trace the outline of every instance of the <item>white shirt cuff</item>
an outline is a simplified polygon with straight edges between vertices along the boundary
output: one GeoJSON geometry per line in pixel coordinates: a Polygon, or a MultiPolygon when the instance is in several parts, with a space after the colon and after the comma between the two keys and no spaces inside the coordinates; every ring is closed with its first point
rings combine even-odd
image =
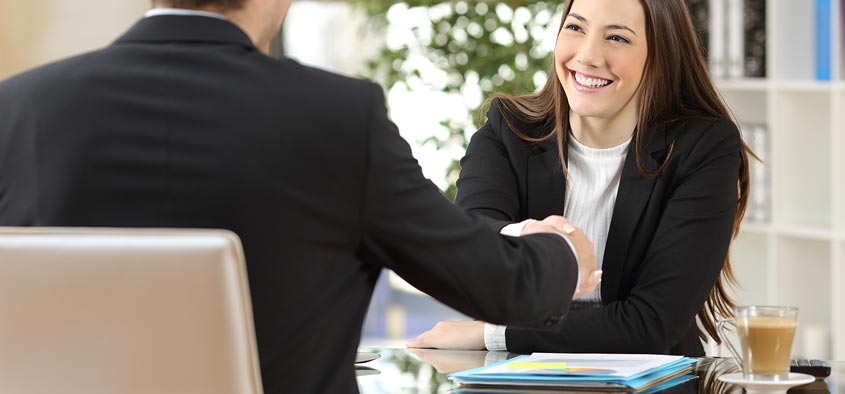
{"type": "Polygon", "coordinates": [[[484,324],[484,337],[485,347],[490,351],[507,351],[505,334],[506,326],[495,325],[487,323],[484,324]]]}
{"type": "Polygon", "coordinates": [[[485,356],[484,366],[485,366],[501,362],[507,360],[509,353],[505,351],[489,351],[485,356]]]}
{"type": "Polygon", "coordinates": [[[507,225],[500,230],[500,234],[515,237],[519,237],[523,229],[527,224],[536,221],[533,219],[526,219],[524,221],[507,225]]]}

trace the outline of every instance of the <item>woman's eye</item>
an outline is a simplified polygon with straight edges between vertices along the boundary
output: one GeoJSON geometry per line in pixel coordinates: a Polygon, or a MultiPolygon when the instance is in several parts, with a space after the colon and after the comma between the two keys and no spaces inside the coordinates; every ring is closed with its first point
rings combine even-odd
{"type": "Polygon", "coordinates": [[[630,42],[629,40],[621,36],[615,35],[610,35],[612,36],[608,37],[609,40],[616,41],[622,43],[629,44],[630,42]]]}
{"type": "Polygon", "coordinates": [[[565,29],[570,30],[577,32],[581,32],[582,31],[581,27],[575,24],[569,24],[564,27],[565,29]]]}

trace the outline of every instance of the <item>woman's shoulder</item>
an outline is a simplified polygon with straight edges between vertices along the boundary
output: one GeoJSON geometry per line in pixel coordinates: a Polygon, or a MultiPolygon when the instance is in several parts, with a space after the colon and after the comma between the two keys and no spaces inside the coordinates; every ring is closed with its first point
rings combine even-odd
{"type": "Polygon", "coordinates": [[[543,138],[549,134],[551,119],[544,118],[533,121],[527,120],[527,115],[520,112],[519,105],[507,98],[499,97],[494,97],[489,102],[489,107],[486,111],[486,117],[485,124],[492,128],[495,132],[505,139],[514,139],[522,141],[517,135],[523,135],[530,138],[543,138]]]}
{"type": "Polygon", "coordinates": [[[686,147],[691,149],[696,147],[701,148],[724,144],[737,144],[740,140],[740,133],[736,125],[732,120],[720,117],[706,116],[687,116],[666,122],[665,126],[666,140],[674,142],[677,148],[681,148],[686,147]]]}
{"type": "Polygon", "coordinates": [[[489,101],[488,108],[486,112],[486,121],[498,130],[511,130],[509,123],[518,123],[519,119],[514,112],[513,106],[509,104],[506,100],[500,97],[494,97],[489,101]]]}
{"type": "Polygon", "coordinates": [[[502,102],[500,98],[497,97],[490,100],[486,112],[486,123],[487,123],[496,128],[499,129],[504,125],[504,120],[502,117],[502,102]]]}

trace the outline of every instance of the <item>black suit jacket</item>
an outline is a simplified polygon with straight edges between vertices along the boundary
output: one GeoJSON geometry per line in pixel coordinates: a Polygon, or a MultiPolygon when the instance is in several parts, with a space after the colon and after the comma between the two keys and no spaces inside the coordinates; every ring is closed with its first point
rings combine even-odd
{"type": "MultiPolygon", "coordinates": [[[[724,119],[692,117],[657,125],[646,131],[642,154],[648,169],[653,170],[666,158],[673,140],[674,148],[661,174],[652,178],[644,176],[637,168],[634,142],[630,146],[624,165],[608,236],[603,263],[602,296],[603,308],[570,311],[558,332],[508,327],[506,334],[508,350],[516,352],[616,352],[703,355],[703,348],[696,334],[695,317],[717,279],[728,249],[737,201],[737,184],[741,159],[741,139],[734,124],[724,119]]],[[[504,121],[494,100],[485,124],[472,138],[462,162],[456,203],[468,210],[486,216],[495,229],[530,218],[542,219],[549,215],[563,215],[566,184],[555,140],[537,144],[528,143],[518,138],[504,121]]]]}
{"type": "Polygon", "coordinates": [[[554,327],[567,309],[578,273],[574,257],[559,236],[546,234],[525,239],[505,238],[446,200],[421,171],[408,146],[387,117],[382,90],[377,85],[309,68],[290,60],[275,60],[261,54],[237,26],[218,19],[192,16],[157,16],[143,19],[110,47],[36,69],[0,83],[0,225],[31,226],[108,226],[226,228],[241,236],[246,256],[263,379],[266,393],[356,393],[353,362],[362,324],[375,281],[383,267],[390,268],[422,290],[466,314],[499,323],[554,327]]]}

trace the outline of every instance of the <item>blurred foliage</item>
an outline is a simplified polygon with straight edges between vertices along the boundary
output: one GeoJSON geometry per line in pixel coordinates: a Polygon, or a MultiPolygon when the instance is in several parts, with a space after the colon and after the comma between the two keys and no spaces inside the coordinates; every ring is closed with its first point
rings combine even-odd
{"type": "MultiPolygon", "coordinates": [[[[365,11],[368,16],[367,28],[383,36],[390,34],[414,38],[397,44],[390,36],[378,57],[369,62],[369,77],[379,80],[389,90],[402,83],[409,89],[420,83],[449,94],[466,95],[466,90],[479,91],[484,100],[495,91],[513,94],[524,94],[536,91],[547,79],[547,72],[551,64],[550,56],[564,1],[511,0],[507,1],[467,1],[413,0],[399,2],[384,0],[350,0],[354,5],[365,11]],[[420,55],[447,76],[436,81],[418,69],[420,55]],[[395,15],[410,12],[427,14],[427,25],[409,24],[395,15]]],[[[465,148],[468,142],[467,133],[478,129],[484,116],[478,116],[482,99],[465,99],[467,117],[464,121],[444,120],[441,124],[450,131],[445,138],[434,136],[420,142],[435,145],[436,149],[465,148]]],[[[447,170],[446,178],[449,185],[443,193],[453,200],[457,189],[454,185],[460,170],[458,161],[454,159],[447,170]]]]}

